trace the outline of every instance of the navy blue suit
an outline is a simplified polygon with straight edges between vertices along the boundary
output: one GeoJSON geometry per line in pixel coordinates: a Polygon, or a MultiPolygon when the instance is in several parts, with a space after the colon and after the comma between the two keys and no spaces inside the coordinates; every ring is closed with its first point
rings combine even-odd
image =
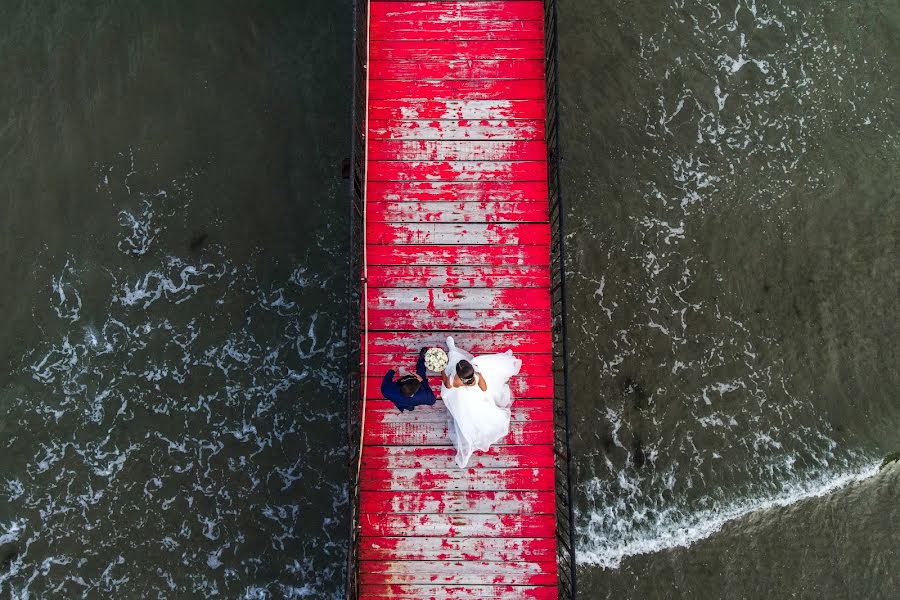
{"type": "Polygon", "coordinates": [[[393,402],[398,409],[402,412],[405,410],[413,411],[416,406],[425,405],[435,405],[436,398],[428,383],[426,369],[424,361],[424,352],[421,352],[416,365],[416,372],[422,379],[420,387],[416,393],[412,396],[405,396],[401,391],[397,382],[393,380],[395,372],[393,369],[388,370],[383,379],[381,387],[381,392],[384,397],[393,402]]]}

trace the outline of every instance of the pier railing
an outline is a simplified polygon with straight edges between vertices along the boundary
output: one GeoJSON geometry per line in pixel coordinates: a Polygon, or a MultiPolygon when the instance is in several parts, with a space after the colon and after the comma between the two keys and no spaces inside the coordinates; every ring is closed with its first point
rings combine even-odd
{"type": "Polygon", "coordinates": [[[361,414],[363,382],[360,369],[362,349],[362,316],[361,311],[364,285],[364,193],[366,164],[365,147],[368,28],[367,0],[354,0],[353,75],[352,133],[350,167],[351,196],[350,219],[350,293],[348,331],[349,342],[347,412],[349,504],[349,538],[346,597],[351,600],[357,598],[357,572],[359,540],[359,477],[358,468],[361,449],[361,414]]]}
{"type": "Polygon", "coordinates": [[[545,29],[546,125],[546,138],[548,154],[548,184],[551,230],[551,288],[553,327],[554,411],[554,442],[555,450],[557,511],[556,518],[557,554],[559,589],[559,598],[576,599],[576,578],[573,481],[570,442],[571,425],[570,421],[571,403],[567,381],[568,359],[565,300],[566,292],[565,232],[564,228],[565,214],[560,187],[559,96],[557,8],[557,0],[544,0],[545,29]]]}

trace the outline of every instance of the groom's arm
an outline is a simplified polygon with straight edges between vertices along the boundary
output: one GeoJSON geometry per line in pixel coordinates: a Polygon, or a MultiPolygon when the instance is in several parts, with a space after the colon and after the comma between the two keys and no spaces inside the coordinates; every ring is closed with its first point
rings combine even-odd
{"type": "Polygon", "coordinates": [[[426,378],[422,383],[422,390],[424,390],[424,395],[425,399],[423,403],[429,405],[434,405],[437,399],[426,378]]]}
{"type": "Polygon", "coordinates": [[[418,360],[416,364],[416,372],[424,383],[427,385],[427,372],[425,364],[424,352],[420,352],[418,360]]]}
{"type": "Polygon", "coordinates": [[[381,392],[384,397],[389,400],[394,400],[394,393],[396,386],[393,381],[394,373],[395,373],[393,369],[389,369],[383,378],[381,386],[381,392]]]}

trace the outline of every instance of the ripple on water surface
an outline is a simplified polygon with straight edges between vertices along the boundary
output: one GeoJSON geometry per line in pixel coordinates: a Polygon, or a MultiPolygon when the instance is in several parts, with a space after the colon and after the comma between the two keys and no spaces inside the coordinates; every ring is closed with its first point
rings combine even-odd
{"type": "Polygon", "coordinates": [[[740,1],[725,6],[719,2],[581,3],[561,11],[561,49],[575,59],[562,63],[566,193],[569,197],[571,381],[576,409],[574,452],[579,475],[578,498],[579,561],[585,564],[617,569],[626,557],[690,544],[749,512],[823,494],[874,474],[880,456],[869,439],[850,435],[884,423],[862,423],[846,406],[848,397],[886,398],[881,390],[865,389],[860,372],[842,373],[827,353],[839,356],[849,344],[888,347],[878,316],[890,314],[892,302],[882,283],[897,278],[891,260],[889,185],[859,184],[845,173],[870,168],[877,183],[891,167],[885,148],[898,148],[889,74],[889,53],[866,40],[857,25],[843,22],[834,3],[740,1]]]}
{"type": "Polygon", "coordinates": [[[74,252],[60,260],[47,259],[48,294],[35,306],[35,323],[46,323],[40,343],[24,350],[21,363],[3,392],[6,464],[0,485],[4,508],[0,509],[0,589],[12,596],[176,597],[309,598],[338,597],[342,585],[346,545],[344,515],[347,500],[344,422],[345,320],[339,276],[318,272],[307,263],[276,269],[261,263],[234,264],[226,246],[204,247],[202,252],[170,253],[160,240],[190,201],[191,175],[145,192],[128,183],[135,161],[129,151],[113,167],[101,165],[98,191],[108,196],[121,231],[108,250],[134,262],[111,260],[110,266],[87,264],[74,252]]]}

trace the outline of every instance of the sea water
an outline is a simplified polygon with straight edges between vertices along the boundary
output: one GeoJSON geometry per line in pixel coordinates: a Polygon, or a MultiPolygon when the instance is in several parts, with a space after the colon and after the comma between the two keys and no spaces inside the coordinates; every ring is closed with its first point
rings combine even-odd
{"type": "Polygon", "coordinates": [[[348,528],[346,409],[347,337],[347,189],[339,167],[349,148],[351,5],[347,2],[191,2],[59,3],[6,1],[0,8],[0,181],[0,288],[0,596],[7,598],[343,598],[348,528]]]}
{"type": "Polygon", "coordinates": [[[900,523],[896,471],[878,472],[883,456],[900,448],[897,356],[898,220],[900,6],[893,2],[728,1],[562,2],[559,7],[563,177],[570,277],[569,322],[578,559],[582,597],[889,597],[898,584],[900,523]]]}

